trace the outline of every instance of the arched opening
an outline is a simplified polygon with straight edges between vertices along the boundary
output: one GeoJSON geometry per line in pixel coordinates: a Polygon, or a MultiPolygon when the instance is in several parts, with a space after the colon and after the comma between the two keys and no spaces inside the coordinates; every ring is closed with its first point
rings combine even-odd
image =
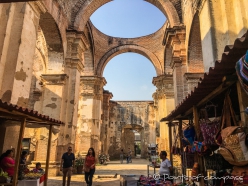
{"type": "Polygon", "coordinates": [[[44,36],[48,53],[48,57],[47,72],[49,74],[63,73],[64,56],[64,52],[63,45],[61,37],[60,32],[56,23],[54,19],[48,12],[45,13],[41,15],[39,24],[44,36]]]}
{"type": "Polygon", "coordinates": [[[200,28],[200,22],[198,12],[196,12],[195,16],[194,16],[192,24],[189,38],[188,49],[188,71],[185,75],[185,82],[188,86],[185,89],[185,97],[186,95],[186,94],[194,89],[194,87],[196,87],[199,80],[203,75],[204,71],[203,57],[202,48],[202,44],[200,28]]]}
{"type": "Polygon", "coordinates": [[[203,60],[202,49],[201,37],[200,30],[200,22],[198,13],[196,13],[193,20],[192,24],[189,38],[188,51],[188,72],[195,73],[200,73],[204,72],[203,60]]]}
{"type": "MultiPolygon", "coordinates": [[[[114,3],[110,0],[93,0],[95,1],[91,1],[91,3],[85,3],[81,1],[78,1],[75,5],[72,10],[73,13],[71,17],[76,19],[72,19],[72,24],[70,27],[74,28],[76,30],[80,31],[84,30],[84,28],[90,17],[98,8],[109,2],[114,3]]],[[[172,2],[168,0],[144,0],[155,6],[167,17],[171,27],[177,26],[180,24],[182,17],[182,11],[180,3],[180,0],[173,0],[173,2],[172,2]]],[[[128,4],[133,1],[130,0],[129,2],[125,1],[128,4]]],[[[151,13],[149,12],[148,16],[151,13]]],[[[139,1],[142,2],[142,0],[139,1]]]]}
{"type": "Polygon", "coordinates": [[[104,88],[105,89],[111,91],[113,94],[113,100],[152,100],[152,95],[155,91],[155,88],[152,83],[152,79],[156,74],[153,66],[149,60],[143,56],[138,54],[132,53],[125,53],[117,56],[113,58],[109,62],[104,70],[104,74],[103,75],[108,83],[104,88]]]}
{"type": "Polygon", "coordinates": [[[142,151],[141,142],[141,136],[140,132],[139,132],[136,130],[133,131],[134,133],[135,138],[133,139],[135,139],[134,144],[134,156],[137,157],[141,157],[141,149],[142,151]]]}
{"type": "Polygon", "coordinates": [[[90,18],[91,21],[98,30],[107,35],[115,37],[128,38],[132,38],[144,36],[155,32],[161,28],[165,22],[166,18],[162,12],[158,8],[151,4],[142,0],[138,0],[134,1],[130,0],[127,3],[127,0],[120,0],[116,1],[113,1],[106,4],[101,7],[92,14],[90,18]]]}
{"type": "Polygon", "coordinates": [[[105,67],[111,59],[118,55],[123,53],[132,52],[143,55],[145,57],[151,61],[156,71],[156,75],[158,76],[163,74],[163,65],[158,59],[156,55],[148,50],[146,48],[135,45],[121,45],[123,46],[119,46],[108,51],[100,60],[97,67],[96,72],[96,73],[98,76],[102,76],[103,72],[103,71],[105,67]]]}

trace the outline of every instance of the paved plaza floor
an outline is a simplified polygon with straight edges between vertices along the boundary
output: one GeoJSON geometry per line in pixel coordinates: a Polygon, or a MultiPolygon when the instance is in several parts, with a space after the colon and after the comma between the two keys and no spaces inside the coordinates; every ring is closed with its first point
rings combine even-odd
{"type": "MultiPolygon", "coordinates": [[[[106,165],[96,166],[96,171],[94,175],[93,182],[93,186],[119,186],[120,184],[120,175],[131,175],[129,174],[138,175],[146,175],[147,173],[147,168],[148,160],[142,159],[133,159],[132,161],[134,162],[127,164],[124,161],[122,165],[119,161],[111,161],[106,165]],[[107,178],[110,176],[115,176],[113,175],[117,174],[117,178],[107,178]],[[97,176],[101,176],[106,178],[100,178],[97,176]]],[[[71,186],[86,186],[86,184],[84,180],[84,176],[83,174],[81,175],[73,175],[72,177],[71,186]]],[[[49,177],[48,184],[48,186],[61,186],[62,184],[62,176],[58,176],[56,177],[49,177]]]]}

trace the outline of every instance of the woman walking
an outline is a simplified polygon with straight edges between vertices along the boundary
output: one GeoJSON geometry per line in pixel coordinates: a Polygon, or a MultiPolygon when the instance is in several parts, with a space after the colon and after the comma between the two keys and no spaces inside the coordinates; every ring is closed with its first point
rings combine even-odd
{"type": "Polygon", "coordinates": [[[85,176],[85,180],[87,184],[87,186],[92,186],[92,179],[95,172],[95,162],[96,164],[95,156],[95,152],[93,148],[89,148],[88,152],[85,159],[84,168],[85,176]]]}

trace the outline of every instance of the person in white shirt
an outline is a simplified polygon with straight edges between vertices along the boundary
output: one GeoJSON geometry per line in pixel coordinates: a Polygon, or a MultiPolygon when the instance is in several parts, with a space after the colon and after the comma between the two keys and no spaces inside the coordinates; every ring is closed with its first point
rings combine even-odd
{"type": "Polygon", "coordinates": [[[164,178],[166,180],[173,181],[170,179],[169,178],[171,174],[170,174],[173,170],[173,168],[169,159],[167,159],[167,155],[166,151],[161,151],[160,156],[160,158],[162,161],[160,165],[160,168],[159,173],[161,176],[161,178],[164,178]]]}

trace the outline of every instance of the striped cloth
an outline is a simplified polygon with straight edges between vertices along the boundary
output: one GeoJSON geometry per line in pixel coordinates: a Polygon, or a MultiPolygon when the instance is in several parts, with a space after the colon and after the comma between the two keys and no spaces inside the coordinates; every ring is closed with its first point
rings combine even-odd
{"type": "Polygon", "coordinates": [[[248,52],[247,50],[246,55],[244,55],[236,64],[236,72],[239,80],[243,88],[247,95],[248,95],[248,52]]]}

